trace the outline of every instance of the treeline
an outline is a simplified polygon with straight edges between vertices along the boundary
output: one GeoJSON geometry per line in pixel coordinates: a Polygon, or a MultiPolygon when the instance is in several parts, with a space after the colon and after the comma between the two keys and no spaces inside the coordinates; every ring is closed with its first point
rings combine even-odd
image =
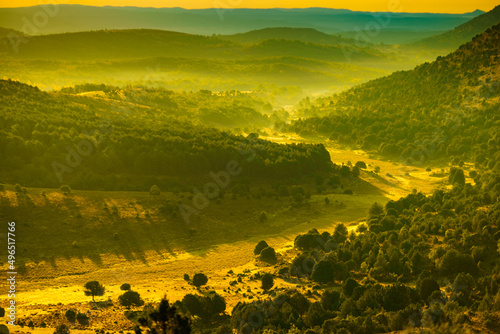
{"type": "MultiPolygon", "coordinates": [[[[99,98],[62,93],[47,93],[30,86],[16,82],[2,80],[0,84],[0,156],[3,162],[0,170],[2,182],[38,187],[58,187],[62,184],[69,184],[73,189],[148,190],[153,183],[167,190],[171,184],[186,184],[190,178],[205,176],[211,171],[216,172],[225,170],[229,161],[238,161],[246,177],[290,178],[330,171],[332,167],[328,152],[322,145],[281,145],[260,139],[255,133],[246,137],[200,125],[205,120],[194,112],[191,118],[189,111],[204,108],[205,103],[217,103],[217,97],[208,92],[189,93],[177,95],[170,92],[153,90],[140,92],[108,90],[109,96],[99,98]],[[184,115],[180,110],[189,103],[193,104],[184,110],[184,115]]],[[[210,108],[227,108],[227,113],[238,108],[230,109],[231,101],[208,107],[209,111],[201,115],[210,115],[210,108]]],[[[256,110],[248,111],[241,102],[242,113],[248,112],[255,116],[256,110]]],[[[219,97],[221,102],[229,97],[219,97]]]]}
{"type": "Polygon", "coordinates": [[[312,104],[305,100],[302,104],[301,115],[314,117],[299,120],[288,126],[281,124],[281,126],[305,136],[317,133],[328,136],[332,140],[374,151],[387,157],[396,158],[407,163],[420,164],[430,160],[453,159],[476,162],[479,166],[494,167],[499,158],[498,143],[500,136],[498,123],[500,118],[497,98],[500,94],[500,86],[497,81],[500,47],[500,25],[497,25],[446,57],[440,57],[434,62],[424,64],[411,71],[399,72],[354,88],[331,98],[320,99],[312,104]]]}

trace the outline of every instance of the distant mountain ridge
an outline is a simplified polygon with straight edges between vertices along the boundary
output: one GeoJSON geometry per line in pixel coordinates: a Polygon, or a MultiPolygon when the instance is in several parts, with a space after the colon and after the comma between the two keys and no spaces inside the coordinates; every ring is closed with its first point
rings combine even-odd
{"type": "MultiPolygon", "coordinates": [[[[318,8],[294,9],[282,9],[278,8],[268,9],[206,9],[188,10],[180,8],[99,7],[76,5],[60,5],[51,8],[56,15],[49,16],[46,24],[37,26],[28,24],[24,18],[31,18],[37,13],[44,13],[43,7],[39,6],[19,8],[0,8],[0,20],[2,26],[22,31],[28,34],[43,34],[108,29],[157,29],[178,31],[187,33],[208,35],[215,34],[236,34],[259,29],[275,27],[312,28],[329,34],[358,29],[363,29],[376,21],[376,16],[384,16],[384,13],[358,12],[338,9],[318,8]]],[[[382,31],[389,29],[405,31],[417,30],[426,31],[447,31],[475,17],[478,12],[462,14],[397,13],[390,13],[390,24],[381,27],[382,31]]]]}
{"type": "MultiPolygon", "coordinates": [[[[452,50],[469,41],[475,36],[482,33],[492,26],[500,23],[500,5],[488,12],[476,17],[452,30],[439,35],[433,36],[417,42],[413,43],[413,46],[420,47],[428,47],[442,49],[446,48],[452,50]]],[[[472,13],[478,12],[476,11],[472,13]]]]}

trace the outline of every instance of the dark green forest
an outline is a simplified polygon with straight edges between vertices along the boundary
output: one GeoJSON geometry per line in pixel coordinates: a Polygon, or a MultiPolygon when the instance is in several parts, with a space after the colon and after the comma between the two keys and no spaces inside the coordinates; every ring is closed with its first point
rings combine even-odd
{"type": "Polygon", "coordinates": [[[166,90],[146,89],[137,92],[116,90],[111,87],[99,87],[109,91],[110,99],[99,99],[66,93],[76,91],[82,88],[66,89],[58,93],[48,93],[22,83],[2,80],[0,84],[1,125],[0,140],[0,152],[3,163],[1,169],[2,181],[6,183],[19,183],[24,186],[58,188],[63,182],[76,189],[113,190],[148,190],[151,185],[157,184],[167,189],[172,185],[185,186],[190,178],[206,176],[210,171],[217,172],[225,169],[228,162],[234,160],[239,162],[247,177],[287,178],[326,172],[332,167],[329,155],[323,145],[294,144],[282,145],[259,139],[257,134],[251,134],[246,137],[202,125],[209,120],[214,123],[246,122],[252,118],[258,124],[267,121],[267,117],[245,104],[245,98],[231,100],[224,96],[214,97],[211,92],[185,93],[175,94],[166,90]],[[148,104],[140,104],[147,96],[148,104]]]}

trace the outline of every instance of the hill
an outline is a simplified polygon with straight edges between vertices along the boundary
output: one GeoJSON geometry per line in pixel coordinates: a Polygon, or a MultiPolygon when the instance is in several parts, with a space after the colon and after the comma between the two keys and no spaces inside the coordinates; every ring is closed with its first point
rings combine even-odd
{"type": "Polygon", "coordinates": [[[439,35],[433,36],[411,44],[413,46],[439,49],[444,50],[453,50],[462,44],[468,42],[475,36],[482,33],[491,27],[500,23],[500,6],[497,6],[491,11],[478,16],[465,23],[460,25],[452,30],[439,35]]]}
{"type": "Polygon", "coordinates": [[[216,38],[170,31],[143,29],[137,30],[106,30],[35,36],[31,36],[29,42],[21,45],[17,52],[9,45],[4,45],[0,48],[0,52],[18,58],[81,60],[118,59],[153,57],[161,56],[166,57],[208,57],[221,56],[225,53],[238,48],[238,44],[216,38]]]}
{"type": "Polygon", "coordinates": [[[352,44],[352,40],[345,39],[337,35],[327,34],[311,28],[299,28],[277,27],[275,28],[266,28],[233,35],[220,35],[219,38],[229,40],[240,43],[256,44],[269,39],[300,41],[306,43],[333,45],[345,44],[346,43],[352,44]]]}
{"type": "MultiPolygon", "coordinates": [[[[337,33],[343,31],[352,31],[360,27],[364,27],[374,22],[374,15],[384,17],[387,13],[358,12],[339,9],[317,8],[295,9],[247,9],[243,8],[221,9],[216,8],[189,10],[178,8],[97,7],[76,5],[58,5],[49,7],[38,6],[19,8],[0,8],[0,22],[6,27],[22,31],[30,35],[109,29],[158,29],[178,31],[188,33],[209,35],[214,34],[231,34],[242,33],[253,30],[274,27],[312,28],[327,33],[337,33]],[[37,13],[45,14],[47,10],[49,23],[43,26],[27,25],[23,18],[31,18],[37,13]],[[92,20],[87,19],[92,16],[92,20]]],[[[391,13],[391,25],[381,27],[382,30],[421,31],[447,31],[475,17],[478,13],[454,14],[402,13],[391,13]]]]}
{"type": "Polygon", "coordinates": [[[0,80],[0,157],[5,162],[0,168],[0,179],[4,182],[29,186],[57,188],[64,182],[77,189],[132,190],[148,190],[151,185],[156,184],[164,188],[184,189],[194,181],[208,176],[210,172],[225,171],[229,162],[236,161],[243,170],[246,178],[289,178],[331,171],[331,162],[328,153],[323,145],[282,145],[259,139],[257,133],[245,137],[205,126],[211,123],[230,123],[235,120],[267,121],[267,117],[251,108],[252,100],[228,96],[218,96],[204,90],[194,94],[175,93],[164,90],[132,88],[124,90],[109,86],[83,87],[93,89],[93,93],[87,95],[88,89],[79,89],[53,93],[42,92],[35,87],[12,81],[0,80]]]}
{"type": "Polygon", "coordinates": [[[308,116],[329,113],[329,116],[301,119],[291,125],[291,129],[304,135],[318,132],[344,144],[355,145],[410,164],[421,164],[437,160],[453,161],[455,163],[470,161],[487,168],[498,168],[499,114],[498,116],[500,89],[498,84],[500,73],[500,25],[496,25],[445,57],[440,57],[431,63],[425,63],[410,71],[397,72],[389,76],[371,81],[330,98],[320,99],[314,104],[310,105],[305,101],[302,105],[302,116],[308,116]]]}

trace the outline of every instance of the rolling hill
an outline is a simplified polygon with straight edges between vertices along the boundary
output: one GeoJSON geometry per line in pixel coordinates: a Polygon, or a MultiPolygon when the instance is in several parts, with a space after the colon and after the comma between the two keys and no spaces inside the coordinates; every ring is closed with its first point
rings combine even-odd
{"type": "Polygon", "coordinates": [[[314,105],[303,104],[303,116],[329,113],[329,116],[301,119],[292,124],[291,129],[304,135],[320,133],[345,144],[354,145],[411,164],[427,164],[437,160],[454,161],[468,161],[487,168],[498,168],[498,142],[500,138],[499,126],[500,88],[498,84],[500,76],[500,25],[496,25],[445,57],[440,57],[432,63],[425,63],[410,71],[397,72],[389,76],[374,80],[332,97],[318,100],[314,105]]]}
{"type": "Polygon", "coordinates": [[[476,17],[465,23],[460,25],[452,30],[439,35],[433,36],[411,44],[413,47],[422,47],[439,49],[444,50],[453,50],[462,44],[468,42],[475,36],[482,33],[490,27],[500,23],[500,5],[491,10],[491,11],[476,17]]]}
{"type": "Polygon", "coordinates": [[[278,27],[274,28],[266,28],[233,35],[220,35],[219,38],[230,40],[235,42],[252,44],[256,44],[270,39],[300,41],[306,43],[333,45],[337,45],[347,43],[352,44],[352,40],[345,39],[337,35],[327,34],[312,28],[299,28],[278,27]]]}

